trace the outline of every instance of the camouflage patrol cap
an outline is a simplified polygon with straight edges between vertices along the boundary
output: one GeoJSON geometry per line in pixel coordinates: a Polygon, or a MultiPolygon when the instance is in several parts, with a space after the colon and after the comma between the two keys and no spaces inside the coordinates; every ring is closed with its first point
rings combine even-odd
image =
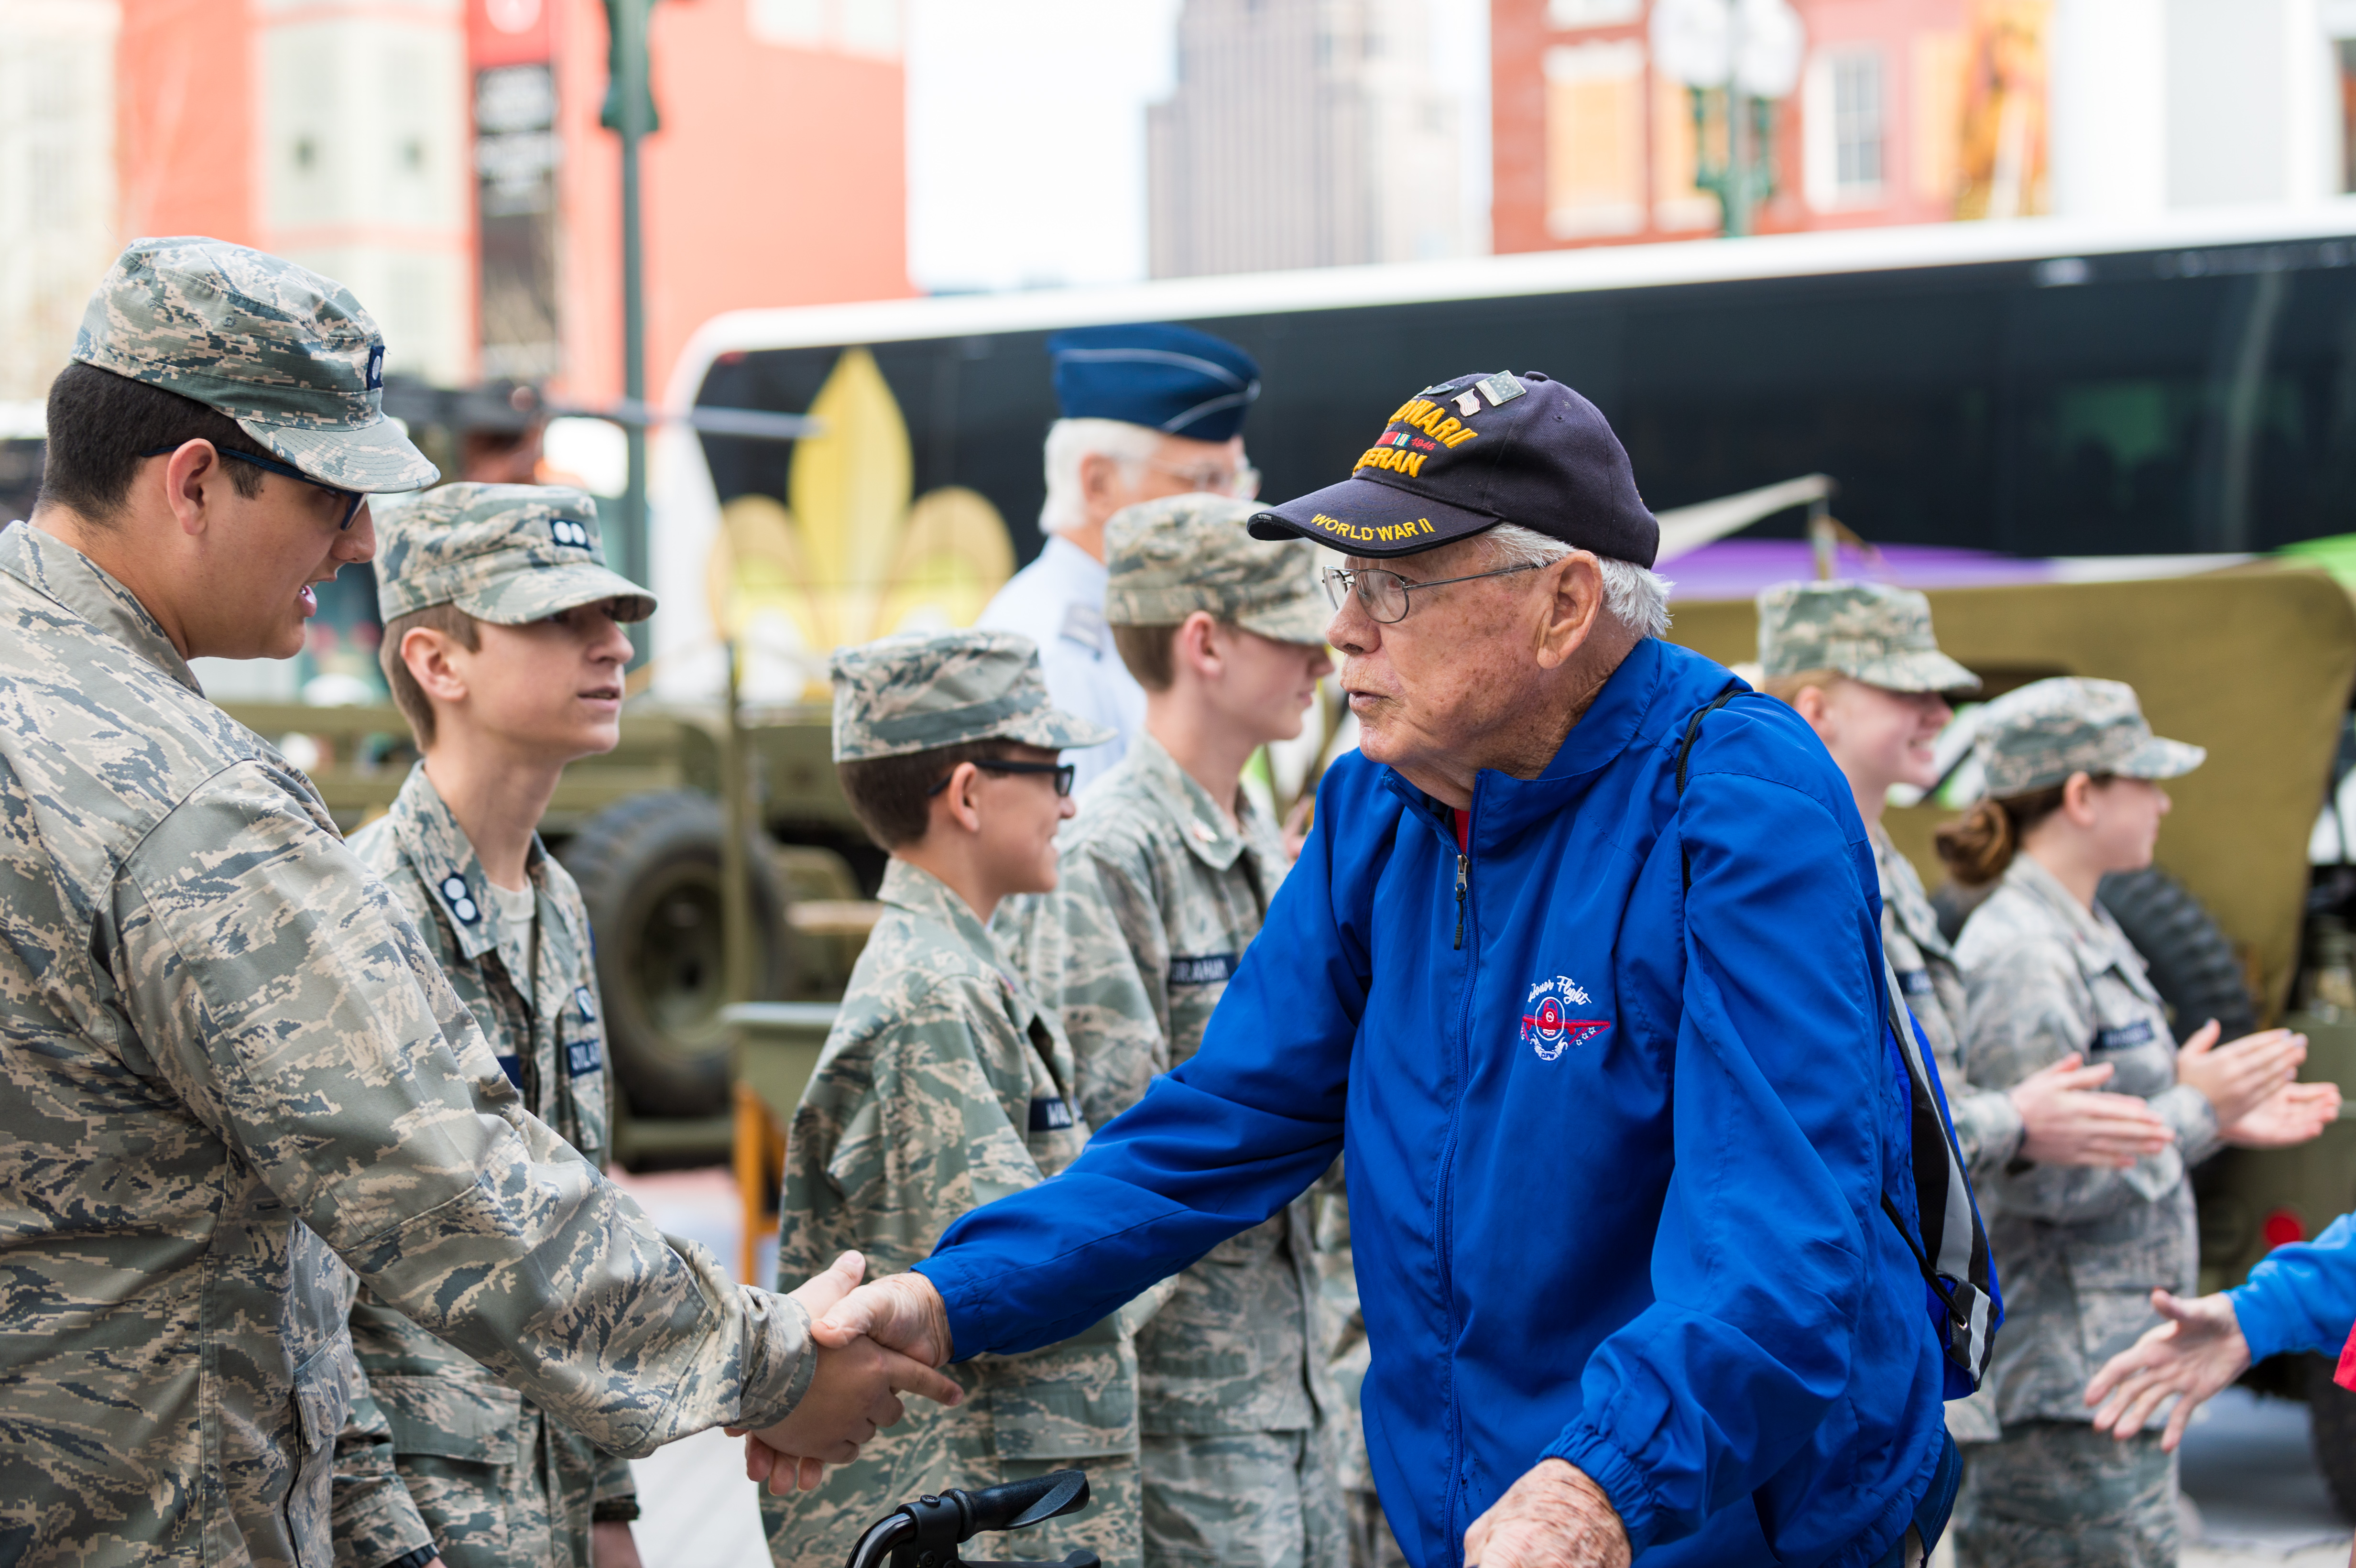
{"type": "Polygon", "coordinates": [[[433,605],[451,603],[480,621],[505,625],[520,625],[582,605],[614,600],[618,621],[643,621],[656,609],[654,595],[605,567],[594,499],[569,487],[461,482],[438,487],[388,513],[378,524],[379,547],[373,562],[381,615],[387,621],[433,605]]]}
{"type": "Polygon", "coordinates": [[[2062,784],[2077,772],[2156,780],[2179,776],[2198,767],[2207,755],[2204,748],[2155,736],[2140,711],[2135,691],[2123,682],[2077,677],[2053,677],[2032,683],[1993,701],[1976,715],[1975,751],[1984,771],[1984,795],[2005,799],[2062,784]]]}
{"type": "Polygon", "coordinates": [[[1113,625],[1167,625],[1199,611],[1281,643],[1323,645],[1331,611],[1319,586],[1314,548],[1301,540],[1258,540],[1245,527],[1257,507],[1249,502],[1200,494],[1158,499],[1124,508],[1108,521],[1105,535],[1108,577],[1105,603],[1106,620],[1113,625]]]}
{"type": "Polygon", "coordinates": [[[1845,581],[1785,582],[1766,588],[1757,596],[1759,659],[1764,677],[1829,668],[1868,684],[1900,693],[1976,691],[1981,679],[1936,647],[1927,598],[1921,592],[1879,583],[1845,581]]]}
{"type": "Polygon", "coordinates": [[[179,394],[227,415],[263,447],[317,483],[348,491],[380,493],[412,490],[434,481],[439,471],[381,411],[385,347],[380,331],[354,296],[340,284],[280,258],[215,239],[181,237],[136,240],[121,254],[85,307],[72,358],[179,394]]]}
{"type": "Polygon", "coordinates": [[[1115,738],[1115,731],[1056,709],[1049,699],[1033,641],[1017,635],[980,629],[904,634],[835,651],[829,665],[833,685],[833,756],[837,763],[873,760],[996,738],[1055,750],[1098,745],[1115,738]]]}

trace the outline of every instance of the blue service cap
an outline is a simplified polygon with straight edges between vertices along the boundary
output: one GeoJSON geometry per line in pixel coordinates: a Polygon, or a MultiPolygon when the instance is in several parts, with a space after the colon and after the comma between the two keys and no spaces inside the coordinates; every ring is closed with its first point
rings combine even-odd
{"type": "Polygon", "coordinates": [[[1224,443],[1240,432],[1248,407],[1260,393],[1259,368],[1248,354],[1224,340],[1187,328],[1161,323],[1074,329],[1049,336],[1046,346],[1054,367],[1054,384],[1063,417],[1106,419],[1137,424],[1190,439],[1224,443]]]}

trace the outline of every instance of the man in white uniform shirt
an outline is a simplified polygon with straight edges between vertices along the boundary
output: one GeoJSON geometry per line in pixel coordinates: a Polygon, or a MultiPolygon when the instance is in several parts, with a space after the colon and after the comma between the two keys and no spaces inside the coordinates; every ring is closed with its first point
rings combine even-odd
{"type": "Polygon", "coordinates": [[[1104,615],[1104,529],[1110,516],[1130,505],[1170,496],[1205,491],[1250,500],[1257,494],[1258,475],[1246,460],[1240,427],[1260,388],[1257,363],[1235,345],[1183,326],[1148,324],[1076,329],[1047,339],[1061,416],[1048,432],[1044,451],[1047,494],[1039,522],[1047,541],[1040,554],[996,595],[977,623],[982,628],[1017,632],[1036,641],[1046,684],[1055,706],[1115,730],[1116,741],[1072,755],[1079,790],[1119,760],[1144,720],[1145,695],[1116,654],[1104,615]]]}

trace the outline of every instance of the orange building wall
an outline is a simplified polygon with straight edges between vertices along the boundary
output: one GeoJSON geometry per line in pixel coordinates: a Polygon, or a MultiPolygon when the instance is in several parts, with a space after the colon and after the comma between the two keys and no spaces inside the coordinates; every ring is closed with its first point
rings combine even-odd
{"type": "MultiPolygon", "coordinates": [[[[703,321],[723,310],[904,297],[915,293],[906,276],[905,79],[900,63],[768,45],[747,36],[744,0],[664,0],[653,12],[654,91],[663,127],[643,145],[648,393],[659,400],[680,350],[703,321]]],[[[564,0],[556,42],[565,162],[560,176],[563,208],[565,394],[589,400],[618,396],[622,388],[618,137],[596,125],[606,83],[605,13],[600,0],[564,0]]]]}
{"type": "Polygon", "coordinates": [[[129,0],[123,7],[117,55],[117,153],[123,238],[201,233],[243,244],[259,239],[252,133],[258,112],[254,31],[246,0],[129,0]]]}
{"type": "MultiPolygon", "coordinates": [[[[1878,44],[1885,59],[1885,179],[1883,198],[1870,206],[1819,211],[1804,199],[1804,86],[1780,103],[1776,112],[1777,192],[1753,215],[1756,232],[1771,232],[1939,221],[1954,216],[1938,137],[1950,134],[1948,99],[1924,87],[1923,70],[1950,67],[1962,39],[1967,0],[1791,0],[1806,27],[1809,53],[1849,44],[1878,44]]],[[[1642,229],[1624,233],[1564,238],[1550,231],[1547,221],[1546,52],[1554,46],[1626,41],[1650,48],[1644,16],[1623,25],[1567,31],[1547,24],[1547,0],[1494,0],[1492,6],[1493,235],[1496,252],[1709,237],[1716,230],[1661,228],[1656,211],[1642,229]]],[[[1678,180],[1665,167],[1660,120],[1651,108],[1661,81],[1648,58],[1645,73],[1647,190],[1655,201],[1678,180]]]]}

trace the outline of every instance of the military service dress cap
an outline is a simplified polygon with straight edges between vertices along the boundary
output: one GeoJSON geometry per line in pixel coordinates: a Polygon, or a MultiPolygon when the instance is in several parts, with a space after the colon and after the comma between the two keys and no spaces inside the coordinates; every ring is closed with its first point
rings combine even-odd
{"type": "Polygon", "coordinates": [[[211,239],[183,237],[137,240],[120,255],[85,308],[72,358],[179,394],[223,413],[278,458],[319,484],[355,493],[412,491],[438,478],[438,470],[381,411],[385,346],[378,325],[342,285],[278,257],[211,239]]]}
{"type": "Polygon", "coordinates": [[[2008,798],[2060,784],[2078,772],[2155,780],[2181,776],[2198,767],[2206,757],[2205,748],[2155,736],[2140,710],[2134,689],[2122,682],[2078,677],[2053,677],[2025,686],[1992,702],[1976,715],[1976,752],[1984,772],[1983,794],[1993,798],[2008,798]]]}
{"type": "Polygon", "coordinates": [[[1651,567],[1658,546],[1658,524],[1638,494],[1626,453],[1601,411],[1575,390],[1537,372],[1459,376],[1425,389],[1398,407],[1346,480],[1253,515],[1253,534],[1267,539],[1298,535],[1352,555],[1380,558],[1419,553],[1508,522],[1604,557],[1651,567]]]}
{"type": "Polygon", "coordinates": [[[653,594],[607,568],[602,550],[595,501],[584,492],[565,487],[462,482],[438,487],[390,512],[378,525],[379,547],[373,564],[384,621],[446,603],[482,622],[518,626],[583,605],[612,601],[616,620],[643,621],[657,608],[653,594]]]}
{"type": "Polygon", "coordinates": [[[1259,368],[1252,357],[1233,345],[1196,330],[1169,325],[1149,324],[1075,329],[1052,336],[1045,344],[1054,367],[1055,389],[1063,417],[1105,419],[1137,424],[1188,439],[1223,443],[1240,433],[1248,406],[1260,393],[1259,368]]]}
{"type": "Polygon", "coordinates": [[[1315,552],[1299,540],[1255,539],[1245,526],[1254,508],[1251,503],[1207,495],[1188,495],[1138,504],[1115,514],[1107,525],[1106,620],[1113,625],[1168,625],[1199,610],[1263,636],[1289,644],[1322,645],[1331,613],[1317,578],[1315,552]]]}
{"type": "Polygon", "coordinates": [[[1114,739],[1116,731],[1055,708],[1047,693],[1034,642],[1018,635],[982,629],[903,634],[834,651],[829,667],[833,684],[833,757],[837,763],[865,761],[988,740],[1005,740],[1053,750],[1095,746],[1114,739]]]}
{"type": "Polygon", "coordinates": [[[1879,583],[1858,581],[1794,581],[1771,586],[1758,595],[1758,659],[1764,677],[1829,668],[1864,683],[1898,692],[1964,692],[1978,689],[1980,678],[1936,647],[1927,598],[1918,592],[1879,583]]]}

